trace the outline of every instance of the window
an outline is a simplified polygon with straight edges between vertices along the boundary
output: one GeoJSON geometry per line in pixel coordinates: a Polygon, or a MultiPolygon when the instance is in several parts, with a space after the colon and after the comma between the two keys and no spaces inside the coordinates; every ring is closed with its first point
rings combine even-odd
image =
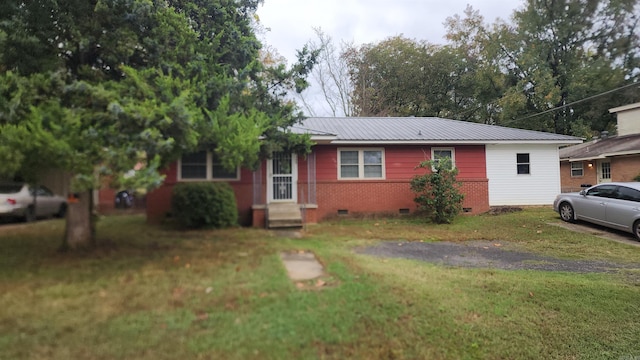
{"type": "Polygon", "coordinates": [[[207,152],[203,151],[196,153],[183,155],[180,168],[181,170],[181,179],[207,179],[207,152]]]}
{"type": "Polygon", "coordinates": [[[528,153],[518,153],[517,156],[517,174],[530,174],[530,154],[528,153]]]}
{"type": "Polygon", "coordinates": [[[619,186],[618,189],[618,199],[640,202],[640,191],[630,188],[623,186],[619,186]]]}
{"type": "Polygon", "coordinates": [[[453,148],[432,148],[431,153],[431,159],[436,163],[441,159],[446,158],[450,159],[452,168],[453,167],[455,167],[455,152],[453,148]]]}
{"type": "Polygon", "coordinates": [[[187,181],[192,180],[239,180],[239,169],[237,168],[232,171],[227,170],[213,152],[201,151],[200,152],[183,155],[179,162],[178,169],[179,170],[178,179],[187,181]]]}
{"type": "Polygon", "coordinates": [[[583,162],[581,161],[579,162],[571,162],[571,177],[582,177],[584,174],[583,162]]]}
{"type": "Polygon", "coordinates": [[[211,153],[212,162],[212,166],[211,179],[221,179],[236,180],[238,177],[238,170],[237,168],[233,170],[229,170],[223,166],[221,161],[215,153],[211,153]]]}
{"type": "Polygon", "coordinates": [[[339,179],[380,179],[384,178],[384,153],[382,149],[338,149],[339,173],[338,175],[339,179]]]}
{"type": "Polygon", "coordinates": [[[590,189],[588,190],[586,195],[591,196],[603,197],[608,198],[615,198],[617,193],[616,190],[616,186],[614,185],[602,185],[590,189]]]}

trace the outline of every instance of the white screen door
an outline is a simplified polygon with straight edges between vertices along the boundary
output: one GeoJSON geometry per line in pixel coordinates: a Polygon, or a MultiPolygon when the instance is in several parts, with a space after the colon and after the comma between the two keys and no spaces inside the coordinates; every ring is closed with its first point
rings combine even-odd
{"type": "Polygon", "coordinates": [[[297,161],[295,154],[280,152],[274,152],[272,158],[268,162],[268,185],[267,183],[268,197],[270,202],[297,202],[297,161]]]}
{"type": "Polygon", "coordinates": [[[610,161],[608,160],[598,160],[597,163],[597,177],[598,183],[602,183],[611,182],[611,170],[610,161]]]}

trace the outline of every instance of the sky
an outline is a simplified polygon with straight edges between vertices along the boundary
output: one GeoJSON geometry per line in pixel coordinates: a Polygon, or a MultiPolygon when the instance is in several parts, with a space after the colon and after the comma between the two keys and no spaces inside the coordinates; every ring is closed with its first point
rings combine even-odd
{"type": "MultiPolygon", "coordinates": [[[[295,60],[296,50],[302,48],[304,44],[317,38],[312,28],[318,27],[331,37],[335,45],[339,45],[341,41],[358,45],[378,42],[392,36],[401,35],[408,38],[428,41],[435,44],[444,44],[445,28],[443,24],[448,17],[458,14],[462,16],[467,4],[480,11],[486,22],[493,23],[498,17],[508,21],[513,11],[523,5],[523,1],[515,0],[266,0],[258,9],[257,14],[262,24],[267,30],[261,37],[263,42],[274,48],[292,64],[295,60]]],[[[315,115],[326,116],[321,109],[315,115]]]]}

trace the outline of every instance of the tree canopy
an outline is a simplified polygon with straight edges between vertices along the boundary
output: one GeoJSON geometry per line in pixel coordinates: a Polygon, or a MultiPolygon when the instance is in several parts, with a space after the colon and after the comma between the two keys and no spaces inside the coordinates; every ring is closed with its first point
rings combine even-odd
{"type": "Polygon", "coordinates": [[[254,33],[255,15],[259,0],[51,0],[21,1],[6,1],[0,16],[0,162],[9,165],[0,167],[0,177],[20,176],[33,181],[41,168],[59,168],[73,174],[73,190],[78,191],[94,188],[105,178],[116,179],[142,160],[146,165],[145,171],[137,172],[141,184],[152,187],[162,181],[158,170],[184,153],[214,144],[223,163],[230,168],[240,165],[254,166],[261,155],[282,147],[304,150],[309,145],[304,137],[284,132],[287,127],[300,119],[301,114],[283,95],[288,91],[300,91],[307,86],[305,78],[315,61],[317,53],[303,49],[299,53],[299,62],[290,67],[265,67],[260,61],[261,44],[254,33]]]}
{"type": "MultiPolygon", "coordinates": [[[[609,108],[640,100],[636,85],[640,76],[640,4],[634,0],[526,0],[513,14],[510,21],[498,20],[488,25],[479,12],[470,7],[461,15],[452,16],[445,22],[447,42],[443,46],[397,36],[375,43],[349,47],[331,61],[342,60],[347,64],[351,80],[350,97],[355,116],[435,116],[589,137],[603,130],[614,131],[615,118],[607,112],[609,108]]],[[[327,60],[321,59],[320,68],[327,60]]]]}

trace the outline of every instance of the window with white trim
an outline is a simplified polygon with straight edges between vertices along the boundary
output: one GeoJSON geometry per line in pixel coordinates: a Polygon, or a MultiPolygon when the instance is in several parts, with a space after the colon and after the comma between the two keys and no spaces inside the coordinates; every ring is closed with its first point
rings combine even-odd
{"type": "Polygon", "coordinates": [[[450,159],[452,168],[455,168],[455,149],[453,148],[432,148],[431,151],[431,158],[434,163],[438,163],[440,159],[446,158],[450,159]]]}
{"type": "Polygon", "coordinates": [[[211,181],[231,181],[240,179],[239,167],[230,171],[224,167],[214,152],[204,151],[194,153],[186,154],[178,161],[178,180],[185,181],[194,181],[198,180],[211,181]]]}
{"type": "Polygon", "coordinates": [[[347,180],[350,179],[384,179],[384,149],[358,149],[344,148],[338,150],[338,178],[347,180]]]}
{"type": "Polygon", "coordinates": [[[528,153],[518,153],[516,154],[517,166],[517,174],[530,174],[530,154],[528,153]]]}
{"type": "Polygon", "coordinates": [[[584,169],[583,162],[581,161],[577,161],[575,162],[571,162],[571,177],[583,177],[584,173],[584,169]]]}

